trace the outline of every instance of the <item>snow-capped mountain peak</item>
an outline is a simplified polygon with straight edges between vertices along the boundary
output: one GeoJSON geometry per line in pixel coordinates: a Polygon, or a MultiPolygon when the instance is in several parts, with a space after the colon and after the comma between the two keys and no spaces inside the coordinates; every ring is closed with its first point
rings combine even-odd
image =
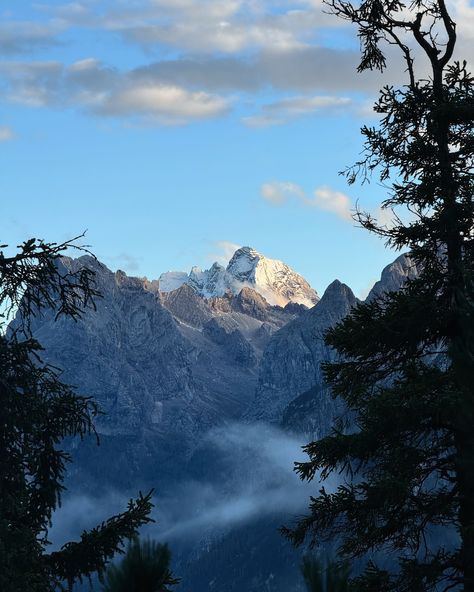
{"type": "Polygon", "coordinates": [[[235,251],[226,268],[215,262],[210,269],[204,271],[197,267],[193,267],[187,278],[182,272],[168,272],[160,277],[159,284],[161,291],[168,292],[177,288],[184,283],[188,284],[198,293],[205,298],[217,297],[222,296],[228,291],[237,296],[244,287],[251,288],[264,297],[269,304],[283,306],[291,302],[311,307],[318,302],[319,297],[317,293],[302,276],[293,271],[290,267],[281,261],[268,258],[261,254],[251,247],[242,247],[235,251]]]}

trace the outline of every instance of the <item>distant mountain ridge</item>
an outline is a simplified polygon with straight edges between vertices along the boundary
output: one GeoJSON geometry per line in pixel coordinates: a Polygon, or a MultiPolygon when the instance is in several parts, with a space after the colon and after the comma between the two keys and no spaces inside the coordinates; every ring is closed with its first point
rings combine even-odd
{"type": "MultiPolygon", "coordinates": [[[[303,278],[281,262],[269,259],[249,247],[238,249],[225,268],[216,264],[206,271],[194,269],[190,273],[168,272],[155,281],[127,276],[123,271],[113,272],[92,257],[64,258],[60,264],[71,271],[86,266],[95,270],[97,287],[103,297],[97,300],[97,311],[87,310],[78,322],[55,318],[54,310],[34,319],[33,332],[45,348],[46,359],[64,370],[63,379],[97,400],[105,414],[98,417],[97,426],[101,441],[100,449],[87,441],[77,448],[69,477],[75,492],[118,490],[126,496],[131,485],[144,491],[154,486],[159,493],[178,490],[183,479],[225,482],[229,477],[226,464],[214,455],[214,445],[206,447],[206,433],[236,424],[241,431],[253,426],[257,433],[265,426],[305,436],[303,441],[325,435],[341,409],[324,383],[319,364],[335,357],[324,341],[324,332],[345,317],[358,302],[349,287],[336,280],[328,286],[321,299],[303,278]]],[[[219,570],[220,592],[258,592],[265,587],[270,592],[302,592],[302,587],[288,585],[298,572],[297,557],[288,562],[288,551],[275,529],[286,520],[275,515],[264,534],[275,557],[251,542],[261,538],[250,522],[241,529],[213,533],[211,524],[205,527],[197,545],[179,556],[183,592],[212,592],[213,571],[219,570]],[[247,563],[244,573],[234,558],[237,549],[247,563]],[[248,556],[248,544],[254,544],[253,555],[248,556]]],[[[386,267],[367,298],[371,299],[401,288],[407,280],[417,276],[416,265],[404,254],[386,267]]],[[[239,450],[232,450],[232,458],[239,455],[239,450]]],[[[241,473],[234,473],[237,484],[241,473]]]]}
{"type": "Polygon", "coordinates": [[[287,265],[281,261],[268,258],[261,254],[251,247],[243,247],[236,250],[226,268],[216,262],[207,270],[202,270],[197,267],[193,267],[190,273],[172,271],[161,274],[158,283],[160,292],[168,292],[176,290],[184,284],[190,285],[197,293],[206,298],[222,297],[228,292],[234,295],[239,294],[243,287],[249,287],[264,297],[269,304],[283,307],[289,303],[303,304],[309,308],[315,305],[319,301],[319,297],[317,293],[302,276],[295,272],[287,265]]]}
{"type": "MultiPolygon", "coordinates": [[[[321,300],[305,280],[282,262],[269,259],[247,246],[235,252],[226,269],[215,265],[205,272],[191,272],[177,288],[170,290],[172,276],[165,274],[158,281],[129,277],[122,271],[113,272],[89,256],[63,260],[63,266],[74,270],[83,266],[91,267],[96,273],[97,286],[103,297],[97,301],[97,311],[88,310],[77,324],[66,320],[55,322],[53,312],[35,320],[35,332],[52,362],[64,370],[66,379],[97,399],[106,413],[98,422],[100,432],[118,437],[144,433],[160,442],[170,438],[181,440],[183,450],[192,450],[199,435],[211,426],[230,420],[280,422],[292,400],[311,389],[323,389],[320,363],[334,356],[323,341],[324,331],[342,319],[357,301],[350,288],[336,280],[326,290],[321,300]],[[272,304],[261,294],[265,289],[289,302],[284,306],[272,304]],[[309,309],[297,300],[305,299],[318,304],[309,309]]],[[[386,268],[368,296],[372,298],[386,291],[399,289],[407,279],[416,275],[416,268],[408,256],[402,255],[386,268]]]]}

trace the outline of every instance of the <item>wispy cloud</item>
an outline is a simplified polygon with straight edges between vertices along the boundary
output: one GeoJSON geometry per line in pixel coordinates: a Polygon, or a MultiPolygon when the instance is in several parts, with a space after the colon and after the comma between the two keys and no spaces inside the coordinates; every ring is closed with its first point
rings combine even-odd
{"type": "Polygon", "coordinates": [[[10,127],[6,126],[0,126],[0,142],[6,142],[12,140],[14,137],[14,133],[12,129],[10,127]]]}
{"type": "MultiPolygon", "coordinates": [[[[126,41],[145,47],[173,47],[185,52],[200,53],[219,52],[233,54],[251,49],[272,49],[285,50],[305,45],[314,35],[314,30],[327,25],[328,17],[321,9],[321,2],[280,2],[276,11],[272,3],[267,0],[137,0],[132,3],[112,4],[109,8],[104,4],[101,10],[94,11],[91,3],[77,2],[64,6],[43,5],[39,7],[41,11],[72,26],[86,26],[121,34],[126,41]]],[[[333,26],[344,24],[333,19],[333,26]]]]}
{"type": "MultiPolygon", "coordinates": [[[[275,207],[280,207],[290,200],[295,200],[303,207],[313,208],[333,214],[346,222],[353,223],[357,209],[349,196],[326,185],[318,186],[309,196],[300,185],[287,181],[271,181],[261,185],[260,195],[266,202],[275,207]]],[[[371,215],[377,222],[379,226],[390,228],[401,218],[405,224],[410,223],[414,217],[412,213],[405,209],[398,207],[396,215],[391,208],[378,207],[370,210],[361,209],[371,215]]]]}
{"type": "Polygon", "coordinates": [[[261,188],[261,195],[265,200],[273,205],[280,205],[286,202],[290,197],[295,197],[304,203],[305,197],[304,190],[299,185],[289,182],[274,181],[272,182],[263,184],[261,188]]]}
{"type": "Polygon", "coordinates": [[[20,54],[31,53],[38,50],[53,46],[58,44],[57,36],[64,30],[64,26],[60,22],[54,21],[43,23],[28,21],[13,20],[0,23],[0,55],[6,56],[20,54]]]}
{"type": "MultiPolygon", "coordinates": [[[[154,535],[168,541],[198,541],[210,533],[219,534],[231,528],[265,516],[287,516],[289,520],[296,513],[305,511],[310,493],[316,485],[301,482],[293,471],[294,461],[304,459],[301,448],[306,438],[290,435],[277,428],[262,424],[252,425],[236,423],[224,427],[211,429],[201,442],[198,454],[203,458],[210,454],[206,469],[192,478],[184,478],[164,496],[157,497],[157,525],[154,529],[154,535]],[[225,479],[214,476],[213,462],[218,466],[225,461],[226,471],[225,479]]],[[[77,537],[83,528],[89,528],[122,506],[126,493],[109,492],[101,499],[91,499],[84,495],[67,497],[53,519],[54,526],[51,536],[55,548],[69,538],[77,537]]],[[[328,489],[334,488],[334,480],[328,484],[328,489]]]]}
{"type": "Polygon", "coordinates": [[[212,250],[207,257],[209,261],[216,262],[224,266],[226,266],[233,255],[242,245],[230,241],[220,240],[218,241],[212,241],[212,250]]]}
{"type": "Polygon", "coordinates": [[[350,198],[345,194],[335,190],[327,186],[321,186],[315,189],[312,196],[307,196],[303,188],[295,183],[289,182],[274,181],[261,185],[261,195],[264,200],[275,206],[279,206],[283,204],[288,200],[293,198],[297,200],[302,206],[316,208],[336,215],[343,220],[351,222],[352,220],[353,207],[350,198]]]}
{"type": "Polygon", "coordinates": [[[292,96],[264,105],[259,112],[255,115],[244,117],[243,121],[247,126],[254,127],[264,127],[286,123],[290,120],[309,115],[322,114],[326,116],[352,104],[351,99],[343,97],[331,96],[292,96]]]}

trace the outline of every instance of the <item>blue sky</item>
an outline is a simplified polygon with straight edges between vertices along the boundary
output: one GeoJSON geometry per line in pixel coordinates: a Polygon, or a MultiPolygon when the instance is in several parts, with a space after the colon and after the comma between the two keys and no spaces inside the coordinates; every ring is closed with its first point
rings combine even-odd
{"type": "MultiPolygon", "coordinates": [[[[357,159],[363,143],[358,129],[364,123],[376,123],[369,108],[378,88],[387,83],[404,81],[397,60],[385,75],[356,73],[358,46],[355,30],[323,12],[319,0],[87,0],[74,2],[3,2],[0,23],[0,193],[4,214],[0,220],[1,242],[15,244],[33,235],[58,242],[87,230],[87,242],[107,266],[154,279],[166,270],[189,270],[192,265],[207,266],[214,260],[224,261],[236,246],[249,245],[268,256],[281,259],[305,276],[320,293],[336,277],[349,284],[361,296],[396,254],[388,252],[379,240],[356,227],[349,214],[356,203],[376,214],[385,192],[376,184],[348,187],[337,172],[357,159]]],[[[468,48],[474,38],[474,10],[469,0],[458,0],[452,7],[462,23],[462,38],[468,48]]]]}

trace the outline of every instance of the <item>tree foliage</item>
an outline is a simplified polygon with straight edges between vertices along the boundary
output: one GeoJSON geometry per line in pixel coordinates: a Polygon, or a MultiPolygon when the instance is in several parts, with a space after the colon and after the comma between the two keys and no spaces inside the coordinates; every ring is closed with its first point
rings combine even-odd
{"type": "Polygon", "coordinates": [[[167,545],[148,540],[143,542],[135,538],[130,544],[125,555],[119,565],[111,565],[107,571],[104,592],[171,592],[170,586],[176,585],[180,581],[172,576],[170,565],[171,555],[167,545]]]}
{"type": "Polygon", "coordinates": [[[340,563],[328,559],[324,562],[317,558],[309,556],[304,556],[301,569],[308,592],[347,592],[349,589],[349,578],[350,570],[348,564],[340,563]]]}
{"type": "Polygon", "coordinates": [[[140,526],[150,521],[151,493],[130,501],[126,511],[107,520],[93,530],[83,533],[80,541],[66,544],[61,550],[47,553],[48,533],[54,511],[60,503],[66,466],[71,456],[60,447],[65,437],[82,437],[94,433],[93,420],[99,409],[91,398],[79,395],[60,379],[60,370],[42,361],[42,346],[32,335],[31,320],[46,308],[54,308],[57,317],[64,315],[78,320],[84,307],[91,306],[99,295],[94,286],[93,272],[85,267],[73,273],[61,265],[60,258],[69,247],[84,250],[75,240],[60,244],[31,239],[23,243],[11,257],[0,252],[0,408],[0,588],[4,592],[44,592],[71,585],[94,572],[103,573],[107,562],[121,547],[122,541],[135,535],[140,526]],[[7,327],[7,322],[16,311],[16,321],[7,327]]]}
{"type": "Polygon", "coordinates": [[[358,211],[355,216],[363,227],[383,237],[389,246],[406,250],[419,272],[401,291],[384,295],[356,306],[348,317],[326,335],[326,342],[340,355],[337,362],[323,365],[324,374],[335,396],[343,397],[352,419],[338,422],[329,436],[304,447],[310,459],[295,467],[303,479],[321,478],[323,487],[311,500],[310,513],[286,533],[296,543],[338,539],[342,556],[364,560],[373,555],[362,574],[352,582],[353,589],[377,591],[474,590],[474,264],[473,257],[474,133],[474,81],[465,62],[451,62],[456,43],[456,27],[443,0],[417,0],[408,4],[395,0],[367,0],[356,5],[344,0],[326,1],[333,13],[357,25],[362,49],[361,70],[387,67],[384,42],[400,49],[409,79],[404,87],[385,86],[374,108],[381,118],[378,126],[362,128],[366,151],[358,163],[345,171],[350,183],[376,174],[388,193],[382,207],[394,210],[393,225],[381,225],[369,214],[358,211]],[[332,473],[340,473],[341,485],[333,492],[324,488],[324,482],[332,473]],[[405,223],[397,213],[400,207],[411,214],[405,223]],[[390,559],[393,565],[381,565],[379,558],[390,559]]]}

